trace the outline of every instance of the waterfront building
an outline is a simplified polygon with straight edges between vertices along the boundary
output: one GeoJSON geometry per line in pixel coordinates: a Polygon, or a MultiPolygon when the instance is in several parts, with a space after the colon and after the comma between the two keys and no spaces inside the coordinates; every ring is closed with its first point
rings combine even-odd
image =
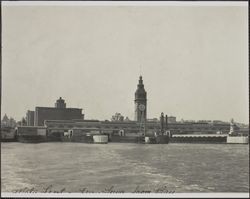
{"type": "Polygon", "coordinates": [[[7,127],[5,126],[10,126],[9,122],[10,124],[8,116],[6,114],[2,117],[4,118],[1,120],[1,126],[7,127]]]}
{"type": "MultiPolygon", "coordinates": [[[[58,132],[64,132],[69,130],[78,128],[83,129],[87,129],[92,128],[101,130],[103,132],[107,132],[113,134],[119,134],[123,131],[123,135],[137,135],[142,129],[142,123],[146,124],[145,133],[149,135],[160,131],[161,127],[161,123],[159,118],[147,119],[147,94],[144,87],[142,76],[140,76],[139,81],[135,95],[134,104],[135,102],[135,120],[133,121],[124,118],[121,114],[117,113],[112,117],[111,121],[105,120],[106,121],[92,120],[85,120],[81,109],[70,108],[66,108],[66,104],[64,100],[60,97],[56,102],[54,107],[36,107],[34,114],[34,126],[43,126],[47,127],[49,133],[58,132]]],[[[196,122],[191,120],[187,121],[177,122],[176,117],[172,116],[166,117],[167,123],[166,129],[170,130],[172,134],[215,134],[219,131],[224,134],[228,133],[230,129],[230,122],[196,122]]],[[[237,130],[240,129],[235,125],[234,129],[237,130]]]]}
{"type": "Polygon", "coordinates": [[[121,115],[121,113],[114,113],[116,114],[111,117],[111,121],[124,121],[124,116],[121,115]]]}
{"type": "Polygon", "coordinates": [[[146,122],[156,122],[160,120],[157,118],[151,118],[146,120],[148,121],[146,122]]]}
{"type": "Polygon", "coordinates": [[[25,118],[23,117],[21,120],[20,126],[27,126],[27,122],[25,118]]]}
{"type": "Polygon", "coordinates": [[[8,118],[9,117],[5,114],[2,119],[1,122],[1,127],[14,127],[18,124],[17,123],[12,117],[8,118]]]}
{"type": "MultiPolygon", "coordinates": [[[[155,132],[159,132],[161,128],[161,123],[159,118],[147,119],[147,94],[144,87],[142,76],[140,76],[139,81],[135,95],[135,120],[133,121],[128,120],[124,120],[119,113],[114,116],[111,121],[87,120],[76,118],[68,119],[70,118],[60,119],[58,116],[57,119],[51,119],[51,117],[43,117],[41,122],[37,124],[44,124],[48,128],[49,132],[55,132],[57,131],[62,132],[67,131],[73,128],[97,128],[104,132],[108,132],[114,134],[118,134],[122,131],[126,135],[136,135],[141,131],[142,123],[146,121],[146,128],[145,130],[147,134],[152,134],[155,132]]],[[[172,116],[166,117],[167,121],[167,129],[171,131],[171,133],[176,134],[187,134],[198,133],[205,134],[209,133],[214,134],[219,131],[223,133],[228,133],[230,128],[230,123],[221,123],[201,122],[189,121],[177,122],[176,117],[172,116]]],[[[59,99],[56,104],[57,108],[63,110],[67,107],[63,100],[59,99]]]]}
{"type": "Polygon", "coordinates": [[[82,114],[82,109],[76,108],[66,108],[66,104],[64,100],[61,97],[56,101],[55,106],[56,107],[37,107],[35,108],[34,125],[37,126],[43,126],[45,120],[67,120],[80,119],[84,119],[84,114],[82,114]]]}
{"type": "Polygon", "coordinates": [[[32,111],[28,110],[26,114],[26,115],[27,126],[34,126],[34,113],[35,115],[34,111],[32,111]]]}
{"type": "Polygon", "coordinates": [[[168,116],[168,123],[176,123],[176,117],[174,116],[168,116]]]}
{"type": "Polygon", "coordinates": [[[65,99],[64,101],[61,97],[56,101],[55,106],[56,107],[35,107],[35,111],[27,111],[26,118],[28,127],[29,126],[44,126],[44,121],[47,120],[67,120],[80,119],[80,120],[84,119],[84,114],[82,114],[82,109],[76,108],[66,108],[66,106],[65,99]]]}
{"type": "MultiPolygon", "coordinates": [[[[125,135],[135,135],[139,133],[140,129],[140,123],[133,121],[114,121],[84,120],[45,120],[44,124],[48,129],[49,132],[64,132],[74,128],[84,129],[85,128],[97,128],[104,132],[109,132],[113,134],[119,134],[120,131],[123,131],[125,135]]],[[[224,134],[228,133],[230,129],[230,124],[220,124],[198,123],[185,123],[177,122],[175,123],[168,123],[168,130],[170,130],[172,134],[216,134],[216,132],[220,131],[224,134]]],[[[159,119],[158,121],[147,121],[147,130],[146,134],[150,135],[155,132],[160,132],[161,126],[159,119]]],[[[239,131],[239,129],[236,125],[234,128],[239,131]]]]}

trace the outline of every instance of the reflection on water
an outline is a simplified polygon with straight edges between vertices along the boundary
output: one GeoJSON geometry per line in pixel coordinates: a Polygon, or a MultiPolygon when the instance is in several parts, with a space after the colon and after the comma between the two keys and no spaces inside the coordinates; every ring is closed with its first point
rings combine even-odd
{"type": "Polygon", "coordinates": [[[133,192],[137,187],[141,190],[149,190],[153,191],[161,187],[166,186],[168,190],[175,190],[175,192],[248,192],[249,186],[249,166],[248,145],[206,144],[177,144],[155,145],[133,144],[122,143],[96,144],[70,143],[46,143],[34,144],[12,143],[1,143],[1,168],[2,192],[9,192],[27,187],[30,188],[34,187],[38,190],[42,192],[51,184],[56,191],[66,187],[66,192],[78,192],[83,189],[98,192],[104,190],[113,186],[115,190],[123,190],[126,192],[133,192]]]}

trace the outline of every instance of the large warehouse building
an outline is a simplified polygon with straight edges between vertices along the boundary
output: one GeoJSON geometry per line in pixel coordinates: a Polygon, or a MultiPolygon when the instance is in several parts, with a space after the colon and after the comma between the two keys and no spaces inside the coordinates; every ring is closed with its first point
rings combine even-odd
{"type": "MultiPolygon", "coordinates": [[[[92,128],[99,129],[104,132],[107,131],[112,132],[115,134],[121,131],[125,132],[125,134],[135,134],[140,132],[142,124],[146,126],[145,127],[147,132],[152,132],[159,131],[160,127],[160,121],[147,119],[147,94],[144,87],[143,81],[140,75],[139,80],[135,94],[134,105],[135,103],[135,117],[134,121],[115,121],[83,120],[77,120],[77,118],[73,118],[70,120],[64,115],[65,120],[61,119],[60,121],[58,120],[47,118],[44,123],[50,133],[57,132],[62,132],[67,131],[74,128],[92,128]]],[[[168,129],[174,134],[200,133],[214,133],[218,132],[224,133],[228,133],[230,128],[230,123],[202,122],[176,122],[176,118],[171,115],[168,119],[168,129]]],[[[46,117],[44,116],[38,124],[42,124],[46,117]]]]}
{"type": "MultiPolygon", "coordinates": [[[[36,107],[34,111],[27,111],[27,122],[31,127],[33,123],[36,126],[46,126],[49,132],[64,132],[69,130],[73,128],[97,128],[103,131],[107,131],[115,133],[122,131],[128,134],[135,134],[141,131],[141,127],[145,125],[145,130],[148,132],[152,132],[159,131],[160,127],[160,121],[157,119],[151,120],[147,118],[147,94],[144,87],[143,81],[140,75],[139,80],[135,94],[134,104],[135,104],[135,121],[112,121],[104,120],[106,121],[92,120],[85,120],[82,113],[82,109],[74,108],[66,108],[66,104],[64,100],[60,97],[56,102],[54,107],[36,107]]],[[[208,122],[203,121],[197,122],[177,122],[175,117],[171,116],[167,117],[168,125],[168,129],[174,134],[201,133],[228,133],[230,128],[230,123],[208,122]]],[[[236,125],[234,129],[239,129],[236,125]]]]}
{"type": "Polygon", "coordinates": [[[26,115],[26,118],[28,126],[44,126],[44,121],[47,120],[63,120],[84,119],[84,114],[82,114],[82,109],[74,108],[66,108],[66,104],[64,100],[61,97],[56,101],[55,106],[56,107],[35,107],[35,111],[28,111],[26,115]]]}

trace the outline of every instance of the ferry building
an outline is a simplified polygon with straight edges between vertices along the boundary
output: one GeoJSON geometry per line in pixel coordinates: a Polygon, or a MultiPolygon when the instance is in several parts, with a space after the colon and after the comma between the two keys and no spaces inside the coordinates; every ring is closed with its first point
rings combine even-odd
{"type": "MultiPolygon", "coordinates": [[[[121,133],[124,135],[135,135],[143,130],[149,134],[160,131],[161,126],[159,120],[151,120],[147,119],[147,93],[145,89],[142,76],[140,76],[135,94],[134,103],[135,108],[134,115],[134,121],[112,121],[88,120],[84,119],[84,115],[82,113],[82,109],[70,108],[66,108],[66,104],[64,100],[60,98],[55,102],[55,107],[36,107],[35,112],[29,111],[27,112],[27,119],[31,120],[33,119],[35,121],[28,121],[28,124],[33,124],[36,126],[46,126],[49,133],[63,132],[67,131],[71,129],[98,129],[103,132],[107,132],[113,134],[117,134],[121,133]],[[28,114],[32,114],[31,116],[28,114]]],[[[176,122],[172,116],[171,121],[169,117],[166,123],[165,128],[169,130],[174,134],[188,134],[197,132],[202,133],[215,133],[219,131],[223,133],[228,133],[230,128],[230,123],[210,122],[176,122]]]]}

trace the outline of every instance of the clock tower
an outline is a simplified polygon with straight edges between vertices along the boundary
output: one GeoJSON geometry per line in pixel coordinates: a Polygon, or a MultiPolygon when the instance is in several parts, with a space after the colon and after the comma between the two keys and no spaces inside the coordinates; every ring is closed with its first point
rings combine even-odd
{"type": "Polygon", "coordinates": [[[146,122],[147,116],[147,94],[144,88],[143,79],[142,81],[142,76],[139,77],[139,82],[137,86],[137,89],[135,93],[135,101],[134,99],[135,105],[135,121],[142,123],[142,122],[146,122]]]}

